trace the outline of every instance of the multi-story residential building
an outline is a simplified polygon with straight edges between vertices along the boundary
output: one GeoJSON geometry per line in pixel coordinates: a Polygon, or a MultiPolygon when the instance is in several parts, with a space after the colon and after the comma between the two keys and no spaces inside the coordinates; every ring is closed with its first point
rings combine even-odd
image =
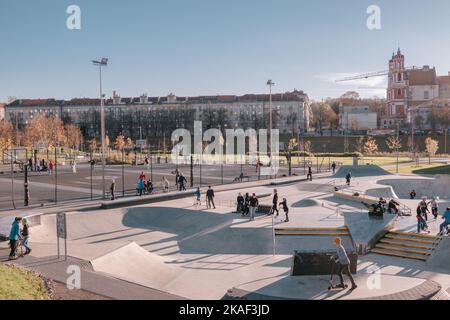
{"type": "Polygon", "coordinates": [[[436,69],[429,66],[424,66],[421,68],[405,68],[405,57],[399,49],[389,62],[388,84],[386,112],[381,121],[382,128],[395,128],[398,123],[401,127],[408,126],[413,123],[418,111],[421,115],[430,113],[424,110],[429,107],[434,100],[450,100],[450,76],[437,76],[436,69]]]}
{"type": "MultiPolygon", "coordinates": [[[[146,95],[136,98],[122,98],[114,92],[112,98],[105,100],[106,133],[111,137],[121,134],[134,139],[170,137],[172,131],[178,128],[184,128],[193,132],[194,121],[202,121],[204,129],[215,127],[223,130],[237,128],[245,129],[250,128],[259,129],[268,128],[269,116],[269,94],[249,94],[241,96],[228,95],[189,97],[180,97],[170,94],[166,97],[150,97],[146,95]]],[[[99,99],[74,99],[66,101],[51,99],[42,100],[17,100],[5,106],[6,118],[19,128],[23,128],[38,114],[59,117],[66,123],[74,123],[80,127],[86,139],[100,137],[100,124],[99,99]]],[[[272,95],[273,128],[279,129],[281,134],[290,134],[295,135],[309,129],[312,115],[308,97],[303,91],[295,91],[272,95]]]]}
{"type": "Polygon", "coordinates": [[[339,109],[339,121],[341,130],[347,131],[358,132],[366,131],[368,130],[377,128],[378,126],[377,119],[378,121],[378,116],[377,112],[372,112],[369,106],[341,106],[339,109]]]}

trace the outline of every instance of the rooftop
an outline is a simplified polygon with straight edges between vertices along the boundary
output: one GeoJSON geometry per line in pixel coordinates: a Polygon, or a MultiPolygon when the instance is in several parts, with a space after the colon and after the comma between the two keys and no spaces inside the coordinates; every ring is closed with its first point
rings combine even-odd
{"type": "MultiPolygon", "coordinates": [[[[268,102],[270,97],[269,94],[247,94],[242,96],[232,95],[220,95],[206,96],[184,97],[168,96],[170,97],[125,97],[121,98],[117,96],[105,100],[105,105],[113,105],[122,104],[126,105],[155,104],[181,104],[188,103],[192,104],[199,103],[213,103],[254,102],[268,102]]],[[[7,105],[9,107],[22,106],[20,107],[35,106],[58,106],[97,105],[101,104],[98,98],[75,98],[70,100],[40,99],[18,99],[7,105]]],[[[303,101],[308,100],[307,95],[302,91],[295,90],[291,92],[272,94],[272,100],[276,102],[279,101],[303,101]]]]}

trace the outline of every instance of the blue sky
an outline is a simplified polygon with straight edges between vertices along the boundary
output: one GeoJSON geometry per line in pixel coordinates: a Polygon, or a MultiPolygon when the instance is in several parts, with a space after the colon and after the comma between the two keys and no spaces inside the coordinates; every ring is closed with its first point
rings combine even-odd
{"type": "Polygon", "coordinates": [[[196,95],[259,93],[267,91],[266,82],[269,78],[277,82],[276,91],[282,92],[294,89],[302,89],[315,99],[338,96],[348,90],[355,89],[365,96],[384,95],[385,79],[379,78],[364,82],[337,85],[332,81],[335,76],[384,70],[393,51],[400,44],[409,65],[435,65],[439,74],[446,74],[450,69],[450,18],[450,1],[446,0],[307,0],[166,0],[162,1],[144,0],[113,1],[107,0],[0,0],[0,102],[10,96],[21,98],[55,98],[94,97],[98,95],[98,73],[89,61],[104,56],[110,57],[110,64],[104,73],[104,89],[109,97],[114,89],[124,96],[137,96],[143,92],[157,97],[173,92],[179,96],[196,95]],[[366,28],[367,7],[373,3],[381,7],[382,30],[371,31],[366,28]],[[81,7],[81,31],[66,29],[67,7],[73,3],[81,7]],[[372,86],[371,90],[358,88],[372,86]]]}

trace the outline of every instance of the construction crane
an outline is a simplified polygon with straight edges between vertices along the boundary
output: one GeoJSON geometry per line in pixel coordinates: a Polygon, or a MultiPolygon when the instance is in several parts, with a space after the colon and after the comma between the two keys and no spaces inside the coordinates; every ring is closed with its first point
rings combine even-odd
{"type": "MultiPolygon", "coordinates": [[[[388,75],[390,71],[388,70],[384,70],[386,71],[381,71],[368,73],[355,76],[352,76],[339,79],[335,80],[335,82],[343,82],[356,80],[372,78],[373,77],[379,77],[388,75]]],[[[412,66],[404,69],[404,71],[408,71],[418,69],[416,66],[412,66]]]]}

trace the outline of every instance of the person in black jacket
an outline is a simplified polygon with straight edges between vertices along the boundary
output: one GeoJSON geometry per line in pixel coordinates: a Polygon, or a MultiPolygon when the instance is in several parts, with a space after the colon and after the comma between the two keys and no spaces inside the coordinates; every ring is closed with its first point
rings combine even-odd
{"type": "Polygon", "coordinates": [[[23,246],[26,250],[25,255],[30,254],[32,250],[31,249],[28,244],[30,232],[29,234],[29,227],[28,220],[25,218],[23,218],[22,221],[22,228],[21,235],[23,239],[22,240],[22,244],[23,246]]]}
{"type": "Polygon", "coordinates": [[[250,211],[250,221],[254,220],[256,211],[259,205],[259,203],[258,198],[257,198],[255,193],[253,193],[253,194],[249,201],[250,211]]]}
{"type": "Polygon", "coordinates": [[[214,209],[216,209],[214,201],[214,190],[209,185],[207,192],[206,191],[207,204],[207,208],[210,209],[212,204],[214,209]]]}
{"type": "Polygon", "coordinates": [[[286,217],[285,222],[289,222],[289,217],[288,212],[289,214],[289,209],[287,203],[287,199],[285,198],[283,198],[283,201],[279,203],[280,207],[282,207],[286,217]]]}
{"type": "Polygon", "coordinates": [[[244,200],[245,202],[244,198],[241,193],[239,193],[237,199],[237,206],[236,213],[242,213],[244,209],[244,200]]]}
{"type": "Polygon", "coordinates": [[[249,213],[250,198],[249,193],[246,193],[244,199],[244,204],[242,214],[242,216],[247,216],[249,213]]]}
{"type": "Polygon", "coordinates": [[[312,181],[312,169],[309,165],[308,169],[307,180],[312,181]]]}
{"type": "Polygon", "coordinates": [[[270,213],[269,214],[269,215],[273,215],[275,212],[276,211],[277,215],[276,213],[277,218],[279,216],[278,203],[278,196],[277,189],[275,189],[274,192],[273,201],[273,205],[270,213]]]}

